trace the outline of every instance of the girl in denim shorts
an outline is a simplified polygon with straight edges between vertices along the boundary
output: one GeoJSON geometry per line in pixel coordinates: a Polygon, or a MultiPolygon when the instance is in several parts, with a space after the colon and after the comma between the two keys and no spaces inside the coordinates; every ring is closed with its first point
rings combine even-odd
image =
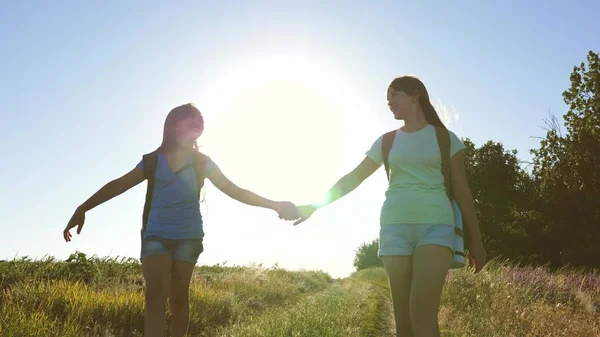
{"type": "Polygon", "coordinates": [[[149,182],[142,232],[141,257],[145,288],[144,336],[163,336],[166,322],[166,302],[168,297],[171,311],[172,337],[183,337],[187,332],[189,317],[189,286],[194,267],[203,249],[203,222],[201,214],[199,193],[206,177],[219,189],[230,197],[249,205],[275,210],[282,219],[289,220],[298,219],[296,206],[289,202],[277,202],[264,198],[237,186],[224,176],[216,164],[207,156],[198,151],[197,140],[204,131],[204,120],[199,110],[192,104],[185,104],[171,110],[165,121],[162,144],[156,151],[144,156],[137,166],[124,175],[108,183],[77,208],[63,232],[64,239],[69,242],[72,236],[69,230],[77,226],[77,235],[81,232],[87,211],[121,194],[145,180],[149,182]]]}
{"type": "MultiPolygon", "coordinates": [[[[394,136],[387,156],[390,174],[385,201],[381,209],[380,222],[379,255],[383,260],[390,284],[395,316],[397,336],[439,336],[438,315],[441,293],[454,254],[455,218],[453,203],[456,211],[462,213],[462,218],[471,238],[469,261],[477,273],[485,263],[485,254],[470,190],[465,175],[463,145],[456,135],[444,126],[431,103],[426,88],[420,80],[412,76],[403,76],[393,80],[388,88],[387,95],[388,105],[395,119],[404,121],[404,126],[389,134],[394,136]],[[437,135],[440,129],[449,136],[449,181],[445,181],[442,169],[442,157],[437,135]]],[[[384,163],[384,154],[382,150],[385,135],[381,135],[374,143],[364,159],[356,168],[338,181],[327,193],[327,202],[299,207],[301,217],[295,225],[307,219],[319,208],[340,198],[355,189],[384,163]]]]}

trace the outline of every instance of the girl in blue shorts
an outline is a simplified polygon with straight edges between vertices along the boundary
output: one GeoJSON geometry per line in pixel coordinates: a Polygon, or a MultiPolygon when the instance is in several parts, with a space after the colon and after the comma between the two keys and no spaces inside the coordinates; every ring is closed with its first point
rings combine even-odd
{"type": "MultiPolygon", "coordinates": [[[[423,83],[415,77],[403,76],[393,80],[388,88],[387,97],[389,107],[395,119],[404,121],[404,126],[391,133],[393,140],[387,156],[390,170],[389,183],[380,217],[379,255],[382,259],[389,279],[395,315],[397,336],[430,337],[439,336],[438,315],[441,294],[445,279],[454,256],[455,220],[451,198],[455,201],[462,216],[464,224],[470,235],[470,262],[477,273],[485,263],[485,252],[478,226],[471,193],[465,177],[463,145],[455,134],[447,130],[439,118],[429,99],[428,93],[423,83]],[[449,137],[449,182],[445,181],[442,169],[442,158],[437,133],[442,133],[449,137]],[[447,189],[445,183],[450,183],[451,188],[447,189]]],[[[339,180],[327,193],[327,203],[299,206],[301,217],[295,224],[305,221],[317,209],[340,198],[353,190],[378,169],[384,161],[383,146],[385,135],[375,141],[362,162],[352,171],[339,180]]]]}
{"type": "Polygon", "coordinates": [[[141,258],[145,286],[144,337],[164,336],[165,326],[166,302],[168,297],[171,311],[172,337],[182,337],[187,333],[189,318],[189,286],[193,270],[199,256],[203,250],[203,222],[200,210],[199,192],[206,177],[219,189],[230,197],[249,205],[275,210],[282,219],[289,220],[298,219],[296,206],[289,202],[277,202],[264,198],[237,186],[225,177],[217,165],[207,156],[199,152],[196,141],[204,131],[204,120],[199,110],[192,104],[185,104],[172,109],[165,120],[162,143],[156,151],[144,156],[137,166],[124,175],[108,183],[77,208],[63,232],[64,239],[68,242],[73,238],[69,230],[77,226],[77,235],[81,232],[87,211],[121,194],[145,180],[149,180],[149,186],[142,231],[141,258]]]}

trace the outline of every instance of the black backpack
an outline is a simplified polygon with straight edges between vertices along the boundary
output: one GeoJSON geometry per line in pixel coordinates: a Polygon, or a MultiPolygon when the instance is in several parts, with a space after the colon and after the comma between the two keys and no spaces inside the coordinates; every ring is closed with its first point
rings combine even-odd
{"type": "MultiPolygon", "coordinates": [[[[148,180],[145,202],[143,212],[142,226],[141,233],[143,237],[144,230],[145,232],[153,196],[155,175],[158,159],[158,150],[153,152],[143,155],[144,178],[148,180]]],[[[203,153],[195,152],[193,159],[193,166],[196,173],[198,188],[198,198],[200,198],[200,192],[204,184],[205,174],[204,176],[207,158],[203,153]]]]}
{"type": "MultiPolygon", "coordinates": [[[[442,174],[444,178],[444,182],[447,196],[452,205],[453,200],[450,158],[450,142],[449,133],[447,128],[435,126],[437,142],[441,153],[441,158],[442,174]]],[[[396,135],[397,130],[387,132],[383,135],[382,144],[382,151],[383,161],[387,177],[389,182],[390,176],[390,171],[388,157],[396,135]]],[[[463,261],[465,255],[464,250],[464,246],[458,245],[455,249],[455,260],[463,261]]],[[[463,229],[455,225],[455,235],[460,237],[461,243],[464,239],[464,234],[463,229]]]]}

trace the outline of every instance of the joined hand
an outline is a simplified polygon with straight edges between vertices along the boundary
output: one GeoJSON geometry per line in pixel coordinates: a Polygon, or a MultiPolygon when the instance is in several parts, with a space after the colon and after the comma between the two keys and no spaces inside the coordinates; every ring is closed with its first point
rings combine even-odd
{"type": "Polygon", "coordinates": [[[300,214],[298,212],[296,205],[291,202],[278,202],[274,209],[278,214],[280,219],[289,220],[295,220],[299,218],[300,218],[300,214]]]}
{"type": "Polygon", "coordinates": [[[312,205],[303,205],[298,207],[297,206],[297,211],[299,214],[299,218],[298,220],[294,222],[294,227],[295,226],[303,222],[309,218],[316,210],[318,208],[312,205]]]}

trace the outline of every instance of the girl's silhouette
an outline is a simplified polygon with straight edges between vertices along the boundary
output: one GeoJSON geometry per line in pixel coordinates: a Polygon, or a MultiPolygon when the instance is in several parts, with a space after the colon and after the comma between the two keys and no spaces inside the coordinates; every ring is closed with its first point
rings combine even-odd
{"type": "MultiPolygon", "coordinates": [[[[470,235],[470,262],[477,273],[485,263],[485,252],[478,226],[472,198],[465,174],[463,145],[455,134],[447,130],[439,118],[429,99],[428,93],[423,83],[415,77],[403,76],[393,80],[388,88],[387,97],[389,107],[395,119],[404,121],[404,126],[395,131],[388,158],[391,173],[385,201],[382,207],[380,221],[379,255],[383,260],[390,284],[395,314],[397,336],[431,337],[439,336],[438,313],[442,289],[454,255],[455,223],[453,208],[449,196],[455,200],[462,215],[464,224],[470,235]],[[447,194],[442,166],[442,158],[437,139],[438,132],[449,136],[450,160],[450,193],[447,194]]],[[[387,136],[382,135],[374,143],[364,159],[354,170],[340,179],[327,194],[331,198],[324,204],[299,206],[301,217],[294,225],[304,222],[317,209],[340,198],[353,190],[378,169],[385,162],[382,147],[387,136]]]]}
{"type": "Polygon", "coordinates": [[[230,197],[246,204],[275,210],[282,219],[293,220],[298,218],[296,206],[289,202],[277,202],[264,198],[237,186],[225,176],[211,158],[199,152],[196,141],[204,131],[204,120],[199,110],[192,103],[175,107],[167,116],[164,126],[162,145],[155,151],[144,156],[137,166],[123,176],[108,183],[77,208],[63,232],[64,239],[68,242],[73,238],[69,230],[77,226],[77,235],[81,232],[87,211],[121,194],[145,180],[149,180],[149,190],[148,207],[144,214],[141,250],[141,259],[146,288],[145,293],[144,337],[164,336],[166,303],[168,297],[172,316],[172,337],[181,337],[186,334],[189,320],[189,286],[194,267],[203,249],[203,221],[200,211],[199,191],[206,177],[219,189],[230,197]],[[149,177],[145,174],[154,171],[153,175],[149,177]],[[151,171],[147,165],[152,165],[151,171]]]}

